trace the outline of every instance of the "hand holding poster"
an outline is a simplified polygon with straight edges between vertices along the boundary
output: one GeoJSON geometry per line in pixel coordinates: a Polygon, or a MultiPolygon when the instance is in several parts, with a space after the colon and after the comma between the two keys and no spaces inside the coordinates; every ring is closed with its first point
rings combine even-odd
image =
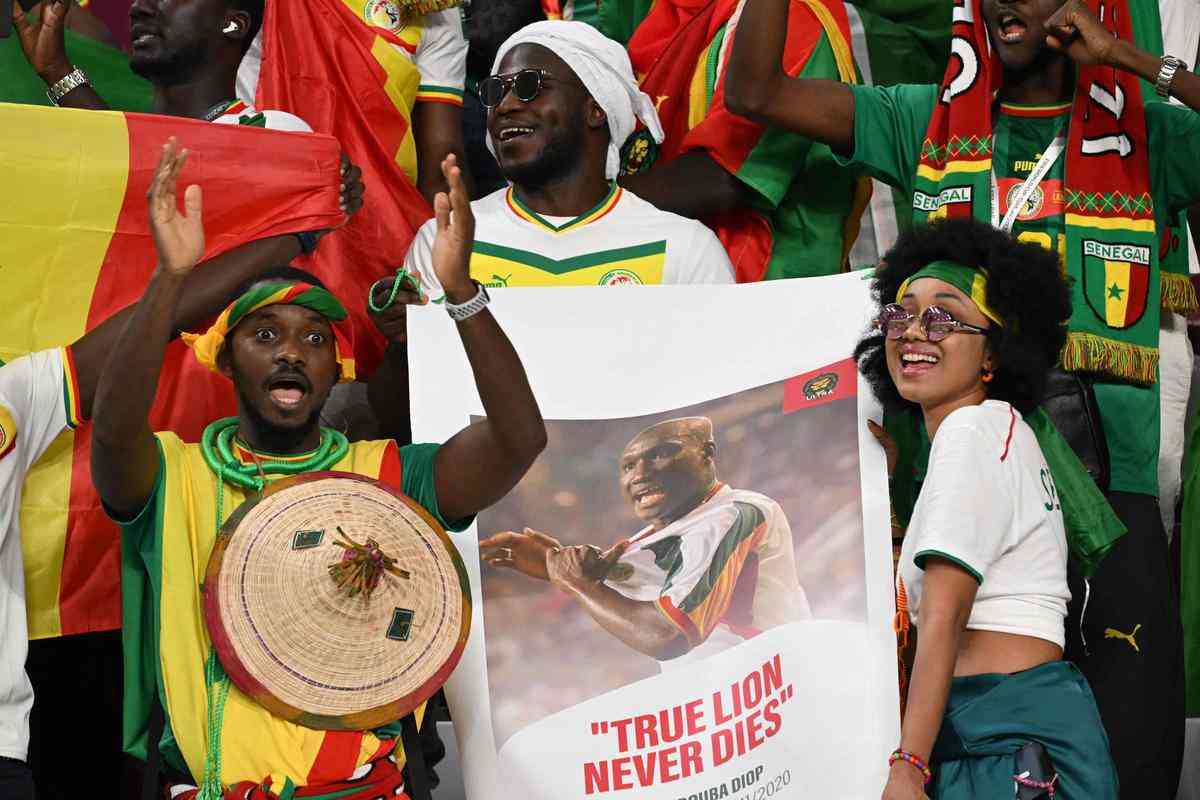
{"type": "MultiPolygon", "coordinates": [[[[898,732],[889,529],[883,455],[866,429],[866,415],[879,416],[872,397],[860,389],[850,353],[866,325],[868,285],[860,273],[829,278],[734,287],[647,287],[633,291],[522,289],[496,292],[492,308],[520,353],[547,422],[548,447],[519,485],[455,539],[471,572],[476,617],[463,662],[447,687],[471,799],[609,797],[681,799],[877,797],[898,732]]],[[[438,314],[414,313],[409,325],[415,438],[444,438],[480,409],[453,327],[438,314]]]]}

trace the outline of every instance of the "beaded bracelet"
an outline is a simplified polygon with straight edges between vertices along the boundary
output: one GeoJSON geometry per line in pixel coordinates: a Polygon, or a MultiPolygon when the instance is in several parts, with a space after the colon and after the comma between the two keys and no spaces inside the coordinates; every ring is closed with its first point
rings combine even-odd
{"type": "Polygon", "coordinates": [[[888,762],[889,768],[897,761],[904,761],[916,768],[924,775],[924,784],[928,784],[932,778],[932,773],[927,763],[918,757],[904,750],[898,749],[890,755],[888,762]]]}

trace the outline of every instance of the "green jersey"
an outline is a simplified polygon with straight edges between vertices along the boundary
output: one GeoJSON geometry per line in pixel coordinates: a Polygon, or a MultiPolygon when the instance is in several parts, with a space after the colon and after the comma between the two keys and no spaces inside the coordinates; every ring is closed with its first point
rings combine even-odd
{"type": "MultiPolygon", "coordinates": [[[[887,87],[852,86],[855,100],[855,153],[840,163],[856,168],[900,190],[907,197],[912,197],[919,154],[937,99],[938,85],[902,85],[887,87]]],[[[1110,456],[1110,490],[1157,495],[1157,467],[1159,443],[1159,397],[1157,384],[1146,387],[1114,382],[1098,382],[1094,385],[1110,456]]],[[[1200,113],[1160,102],[1145,105],[1151,190],[1159,228],[1175,214],[1200,199],[1200,172],[1194,168],[1200,161],[1200,113]]],[[[1071,106],[1027,107],[1000,104],[995,118],[993,168],[995,172],[999,215],[1004,214],[1013,195],[1035,166],[1042,153],[1060,131],[1065,134],[1071,106]]],[[[1060,156],[1021,210],[1012,231],[1020,240],[1036,242],[1061,254],[1065,250],[1062,188],[1065,159],[1060,156]]]]}

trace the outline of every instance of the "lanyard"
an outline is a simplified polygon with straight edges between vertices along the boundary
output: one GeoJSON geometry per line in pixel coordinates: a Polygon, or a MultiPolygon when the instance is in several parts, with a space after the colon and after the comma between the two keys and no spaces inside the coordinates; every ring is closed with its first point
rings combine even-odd
{"type": "Polygon", "coordinates": [[[992,225],[1006,233],[1010,232],[1020,211],[1024,208],[1029,198],[1066,147],[1066,135],[1060,132],[1045,150],[1033,170],[1025,180],[1015,195],[1002,221],[999,218],[999,206],[998,187],[994,172],[991,173],[991,188],[992,198],[991,209],[992,225]]]}

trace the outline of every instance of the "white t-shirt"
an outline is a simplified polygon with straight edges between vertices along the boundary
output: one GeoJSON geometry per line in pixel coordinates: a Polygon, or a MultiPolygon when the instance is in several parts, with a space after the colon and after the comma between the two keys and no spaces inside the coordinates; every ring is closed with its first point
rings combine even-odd
{"type": "Polygon", "coordinates": [[[1064,646],[1064,622],[1070,594],[1066,578],[1068,551],[1061,508],[1054,482],[1033,432],[1009,403],[989,399],[982,404],[956,409],[943,420],[932,442],[927,473],[902,545],[899,566],[913,620],[918,626],[926,556],[936,556],[952,561],[970,573],[980,584],[966,628],[1032,636],[1064,646]]]}
{"type": "MultiPolygon", "coordinates": [[[[470,275],[488,287],[531,286],[670,284],[731,284],[736,279],[725,249],[712,231],[699,222],[660,209],[614,184],[611,192],[594,208],[576,218],[553,218],[539,215],[523,206],[510,186],[471,203],[476,223],[470,275]]],[[[432,265],[432,248],[436,233],[436,220],[429,220],[419,229],[406,256],[405,269],[420,278],[428,294],[436,300],[443,295],[432,265]]]]}
{"type": "MultiPolygon", "coordinates": [[[[393,48],[416,66],[420,73],[420,83],[416,97],[417,101],[449,102],[461,105],[466,76],[466,58],[468,47],[462,28],[461,13],[457,7],[425,15],[408,25],[402,23],[399,8],[389,0],[364,0],[361,14],[363,21],[389,30],[401,40],[402,45],[392,44],[393,48]]],[[[260,28],[239,67],[237,81],[237,95],[250,102],[256,98],[262,59],[262,32],[260,28]]]]}
{"type": "Polygon", "coordinates": [[[64,349],[54,349],[29,354],[0,367],[0,642],[0,757],[26,760],[29,737],[29,716],[33,701],[33,689],[24,669],[28,648],[22,553],[18,511],[26,473],[62,430],[77,421],[78,414],[73,403],[78,396],[64,349]]]}
{"type": "Polygon", "coordinates": [[[781,506],[765,495],[721,485],[699,506],[660,530],[648,527],[639,532],[606,576],[604,584],[632,600],[656,603],[660,611],[686,636],[690,649],[686,655],[659,663],[665,670],[719,653],[767,629],[812,617],[808,602],[798,579],[790,527],[781,506]]]}

